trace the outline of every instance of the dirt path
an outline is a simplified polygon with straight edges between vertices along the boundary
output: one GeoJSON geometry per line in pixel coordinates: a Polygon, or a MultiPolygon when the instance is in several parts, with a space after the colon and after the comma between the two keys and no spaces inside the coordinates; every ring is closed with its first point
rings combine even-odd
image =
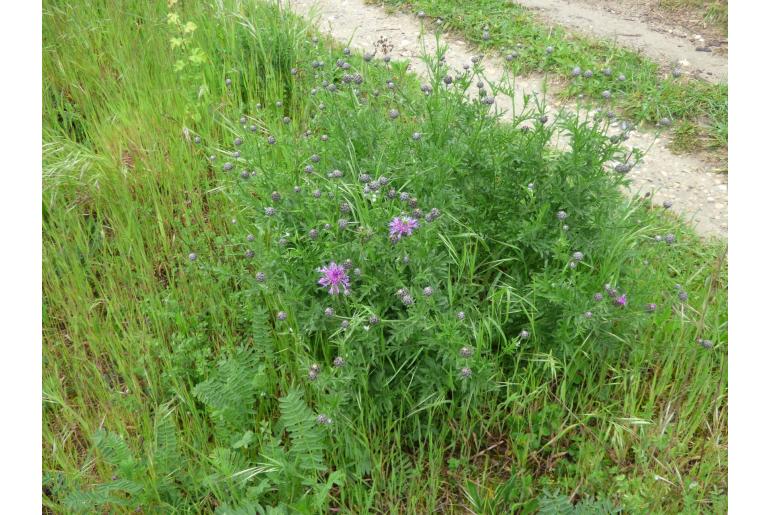
{"type": "Polygon", "coordinates": [[[700,34],[682,27],[673,15],[664,21],[663,16],[655,11],[649,0],[614,0],[610,2],[603,0],[515,0],[518,4],[532,9],[543,18],[551,22],[591,35],[614,41],[621,45],[641,51],[655,60],[664,64],[678,64],[686,72],[712,82],[726,82],[728,74],[727,57],[724,48],[726,41],[712,34],[700,34]]]}
{"type": "MultiPolygon", "coordinates": [[[[646,150],[643,162],[632,169],[629,175],[632,180],[631,193],[651,193],[653,201],[660,204],[667,200],[674,202],[672,209],[691,222],[700,234],[727,237],[727,180],[725,176],[708,172],[708,165],[692,156],[672,154],[666,147],[666,137],[655,139],[653,134],[633,131],[625,145],[646,150]]],[[[392,56],[410,61],[412,71],[425,76],[426,70],[419,58],[421,47],[420,37],[421,25],[416,17],[401,13],[388,14],[380,7],[365,4],[363,0],[289,0],[288,5],[296,12],[315,20],[322,31],[329,32],[333,37],[352,48],[364,51],[374,51],[380,39],[385,38],[393,45],[392,56]]],[[[474,53],[465,42],[447,36],[443,41],[449,46],[445,62],[453,69],[461,70],[463,64],[470,64],[474,53]]],[[[525,92],[542,91],[543,77],[532,76],[516,80],[516,98],[525,92]]],[[[502,62],[497,58],[488,57],[484,59],[486,76],[493,82],[504,76],[502,62]]],[[[497,108],[510,110],[511,102],[499,95],[497,99],[497,108]]],[[[427,52],[435,52],[435,40],[428,36],[424,42],[427,52]]],[[[548,108],[556,110],[559,106],[552,102],[548,108]]]]}

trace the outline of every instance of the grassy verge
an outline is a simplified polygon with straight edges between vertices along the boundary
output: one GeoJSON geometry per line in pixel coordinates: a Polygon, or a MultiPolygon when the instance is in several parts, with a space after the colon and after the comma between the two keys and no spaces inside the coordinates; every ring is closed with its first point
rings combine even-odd
{"type": "Polygon", "coordinates": [[[50,0],[44,4],[44,219],[43,488],[45,509],[64,513],[101,511],[268,513],[463,511],[482,513],[571,509],[572,502],[599,512],[724,511],[726,504],[726,268],[723,245],[705,242],[649,204],[626,200],[615,187],[624,178],[605,174],[605,163],[628,157],[603,134],[606,126],[563,115],[545,124],[536,105],[529,105],[515,125],[498,125],[488,105],[465,99],[478,67],[446,87],[439,59],[431,59],[432,80],[422,87],[401,63],[368,62],[327,42],[314,43],[308,26],[272,5],[227,3],[224,10],[198,2],[164,5],[146,0],[68,3],[50,0]],[[341,263],[349,280],[334,296],[318,285],[320,266],[341,263]],[[408,215],[420,224],[396,240],[388,240],[388,223],[408,215]],[[547,148],[556,127],[571,134],[572,150],[557,154],[547,148]]]}
{"type": "Polygon", "coordinates": [[[572,34],[562,28],[544,26],[525,8],[506,0],[480,0],[476,2],[463,2],[451,0],[383,0],[386,5],[423,13],[430,19],[441,19],[445,28],[458,34],[484,52],[495,51],[505,56],[516,55],[509,66],[517,73],[541,72],[554,74],[566,83],[561,93],[569,99],[581,94],[599,100],[603,92],[609,91],[624,115],[637,122],[655,125],[667,119],[674,122],[674,148],[681,151],[712,150],[722,156],[727,146],[727,85],[710,83],[684,77],[674,77],[674,68],[666,69],[637,53],[607,42],[572,34]],[[574,76],[577,67],[581,75],[574,76]],[[590,70],[592,77],[584,76],[590,70]]]}
{"type": "Polygon", "coordinates": [[[694,13],[700,16],[704,23],[708,26],[716,28],[725,36],[728,34],[728,0],[661,0],[658,7],[674,12],[694,13]]]}

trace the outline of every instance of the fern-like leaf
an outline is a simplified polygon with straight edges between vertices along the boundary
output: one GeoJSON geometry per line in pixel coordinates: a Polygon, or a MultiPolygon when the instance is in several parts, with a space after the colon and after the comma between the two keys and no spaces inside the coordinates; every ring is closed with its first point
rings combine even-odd
{"type": "Polygon", "coordinates": [[[194,390],[196,397],[208,407],[220,433],[226,438],[233,438],[236,434],[242,436],[245,431],[253,428],[251,417],[254,412],[254,405],[261,382],[263,368],[259,363],[259,357],[253,352],[246,349],[239,349],[233,356],[219,363],[217,370],[205,381],[197,385],[194,390]]]}
{"type": "Polygon", "coordinates": [[[324,433],[318,425],[312,412],[304,402],[301,394],[298,390],[294,389],[279,400],[281,415],[280,422],[289,434],[292,445],[288,453],[289,459],[295,463],[302,472],[321,472],[326,470],[323,460],[324,442],[324,433]]]}

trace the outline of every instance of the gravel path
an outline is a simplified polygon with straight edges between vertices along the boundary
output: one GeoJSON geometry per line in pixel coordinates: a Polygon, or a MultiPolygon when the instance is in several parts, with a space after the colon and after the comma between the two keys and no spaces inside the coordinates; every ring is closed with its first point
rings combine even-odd
{"type": "MultiPolygon", "coordinates": [[[[653,202],[660,204],[667,200],[673,201],[673,209],[691,223],[699,233],[705,236],[727,237],[727,176],[709,172],[710,167],[695,156],[674,154],[666,148],[667,139],[665,135],[656,139],[654,134],[633,130],[625,144],[630,148],[636,147],[646,152],[643,161],[628,173],[633,182],[629,193],[651,194],[653,202]]],[[[374,51],[379,39],[386,38],[393,45],[392,56],[409,61],[414,72],[425,76],[425,67],[419,59],[421,44],[420,39],[421,25],[416,17],[402,13],[389,14],[380,7],[366,4],[363,0],[288,0],[288,4],[292,10],[316,21],[320,29],[350,47],[363,51],[374,51]]],[[[448,35],[443,41],[449,46],[445,61],[451,68],[459,70],[475,55],[466,43],[448,35]]],[[[543,78],[537,76],[516,79],[516,98],[526,92],[542,92],[543,78]]],[[[486,76],[493,82],[503,77],[503,62],[496,57],[484,58],[486,76]]],[[[428,52],[435,52],[435,40],[427,36],[423,42],[428,52]]],[[[510,100],[498,95],[497,104],[500,109],[510,108],[510,100]]],[[[549,109],[559,109],[559,104],[549,103],[549,109]]]]}
{"type": "Polygon", "coordinates": [[[711,37],[707,38],[673,25],[665,25],[651,20],[645,5],[637,5],[637,0],[631,1],[627,0],[607,2],[600,0],[591,0],[590,4],[573,0],[515,0],[522,6],[534,9],[536,13],[547,20],[587,34],[615,41],[619,44],[642,52],[659,62],[672,65],[678,63],[682,70],[712,82],[726,82],[728,73],[727,56],[715,51],[720,49],[722,42],[711,37]]]}

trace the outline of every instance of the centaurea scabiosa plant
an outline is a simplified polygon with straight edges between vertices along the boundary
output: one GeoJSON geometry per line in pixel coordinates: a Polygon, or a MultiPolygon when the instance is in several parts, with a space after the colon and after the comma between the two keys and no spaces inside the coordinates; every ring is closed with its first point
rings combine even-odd
{"type": "Polygon", "coordinates": [[[404,237],[412,235],[415,229],[419,228],[419,221],[409,216],[397,216],[392,219],[389,224],[389,236],[391,241],[395,243],[399,241],[404,237]]]}
{"type": "Polygon", "coordinates": [[[340,292],[340,286],[345,294],[348,294],[350,290],[350,280],[345,267],[332,261],[327,266],[319,268],[318,270],[322,275],[318,282],[318,284],[328,289],[329,295],[338,295],[340,292]]]}

